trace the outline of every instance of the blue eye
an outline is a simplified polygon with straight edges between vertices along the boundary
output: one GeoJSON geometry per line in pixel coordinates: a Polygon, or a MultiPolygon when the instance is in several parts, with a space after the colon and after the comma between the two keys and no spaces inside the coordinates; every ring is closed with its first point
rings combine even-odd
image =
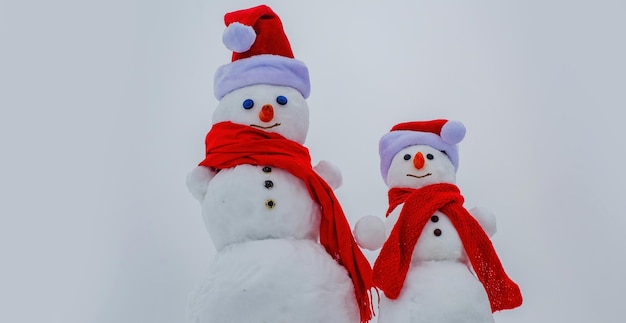
{"type": "Polygon", "coordinates": [[[246,99],[243,103],[243,108],[246,109],[251,109],[254,105],[254,101],[250,99],[246,99]]]}
{"type": "Polygon", "coordinates": [[[284,96],[279,96],[276,98],[276,102],[281,105],[283,105],[287,104],[288,101],[286,97],[284,96]]]}

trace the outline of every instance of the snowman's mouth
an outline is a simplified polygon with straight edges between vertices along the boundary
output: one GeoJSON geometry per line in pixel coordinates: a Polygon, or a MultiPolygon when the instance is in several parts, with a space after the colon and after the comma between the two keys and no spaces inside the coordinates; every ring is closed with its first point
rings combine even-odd
{"type": "Polygon", "coordinates": [[[427,173],[427,174],[419,176],[418,175],[408,174],[406,176],[417,178],[422,178],[432,175],[432,173],[427,173]]]}
{"type": "Polygon", "coordinates": [[[254,127],[255,127],[263,129],[268,129],[279,126],[282,124],[280,123],[275,123],[275,124],[268,126],[264,126],[252,124],[249,126],[254,127]]]}

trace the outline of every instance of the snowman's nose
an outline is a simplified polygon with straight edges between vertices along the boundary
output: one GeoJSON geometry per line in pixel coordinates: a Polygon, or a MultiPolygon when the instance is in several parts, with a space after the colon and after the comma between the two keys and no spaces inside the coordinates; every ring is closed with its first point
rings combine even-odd
{"type": "Polygon", "coordinates": [[[413,163],[416,169],[418,169],[418,170],[424,167],[425,162],[423,154],[421,152],[417,152],[413,160],[413,163]]]}
{"type": "Polygon", "coordinates": [[[264,122],[268,122],[272,120],[274,116],[274,113],[273,106],[269,104],[265,104],[261,109],[259,113],[259,119],[264,122]]]}

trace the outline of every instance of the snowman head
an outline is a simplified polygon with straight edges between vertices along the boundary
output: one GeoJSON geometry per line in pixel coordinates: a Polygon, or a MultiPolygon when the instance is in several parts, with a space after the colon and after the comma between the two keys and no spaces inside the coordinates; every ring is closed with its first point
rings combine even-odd
{"type": "Polygon", "coordinates": [[[220,102],[213,116],[213,123],[228,121],[257,128],[269,132],[277,133],[300,144],[304,143],[308,129],[309,116],[306,100],[310,93],[310,82],[308,69],[304,63],[296,59],[279,17],[271,8],[265,5],[259,6],[227,13],[224,18],[226,26],[222,39],[225,46],[232,51],[232,61],[219,67],[214,76],[214,94],[220,102]]]}
{"type": "Polygon", "coordinates": [[[220,66],[214,77],[214,93],[217,99],[221,100],[227,94],[237,89],[256,84],[268,84],[293,87],[298,90],[305,99],[310,95],[310,82],[308,69],[303,62],[295,59],[290,43],[286,35],[281,21],[277,14],[269,7],[264,4],[259,6],[227,13],[224,18],[226,26],[222,39],[225,46],[233,52],[231,63],[220,66]]]}
{"type": "Polygon", "coordinates": [[[393,158],[388,171],[386,183],[389,187],[412,188],[420,188],[431,184],[440,183],[450,183],[454,184],[456,180],[455,168],[446,153],[427,145],[413,145],[400,150],[393,158]]]}
{"type": "Polygon", "coordinates": [[[439,119],[430,121],[419,121],[402,123],[395,126],[379,140],[379,148],[381,173],[384,181],[391,187],[419,187],[429,184],[440,182],[454,182],[459,160],[458,153],[458,143],[465,137],[465,128],[462,122],[439,119]],[[408,177],[409,171],[418,175],[408,177]],[[392,175],[390,173],[391,167],[395,163],[392,175]],[[428,175],[428,170],[437,171],[428,175]],[[414,179],[421,181],[409,181],[409,178],[414,179]],[[427,166],[426,172],[422,169],[427,166]],[[401,164],[403,159],[405,163],[401,164]]]}
{"type": "Polygon", "coordinates": [[[303,144],[307,135],[309,123],[309,110],[306,100],[300,92],[292,87],[263,84],[258,84],[237,89],[225,95],[218,105],[213,115],[213,124],[228,121],[238,124],[249,126],[269,132],[277,133],[291,140],[303,144]]]}

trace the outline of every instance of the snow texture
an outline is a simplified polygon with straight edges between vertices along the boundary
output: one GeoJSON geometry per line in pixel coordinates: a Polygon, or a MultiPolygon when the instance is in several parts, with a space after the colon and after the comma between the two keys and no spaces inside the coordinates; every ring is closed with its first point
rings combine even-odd
{"type": "Polygon", "coordinates": [[[264,166],[239,165],[233,168],[221,170],[208,184],[207,192],[205,198],[202,202],[202,213],[207,230],[217,250],[221,251],[223,247],[230,244],[250,240],[273,239],[317,239],[321,214],[319,206],[312,200],[304,183],[284,170],[272,168],[270,172],[263,172],[264,166]],[[271,190],[265,187],[266,181],[271,181],[272,185],[271,190]],[[267,205],[270,201],[274,204],[271,208],[267,205]]]}
{"type": "Polygon", "coordinates": [[[397,300],[392,300],[382,297],[380,305],[381,309],[378,322],[387,323],[481,323],[494,322],[490,309],[489,299],[482,285],[473,275],[464,263],[432,260],[417,262],[413,264],[406,278],[403,291],[397,300]]]}
{"type": "Polygon", "coordinates": [[[358,220],[355,226],[354,231],[355,240],[359,245],[361,247],[372,251],[380,249],[386,239],[385,224],[377,216],[369,215],[358,220]]]}
{"type": "Polygon", "coordinates": [[[332,322],[359,322],[358,311],[354,297],[354,289],[345,269],[329,256],[321,245],[311,240],[295,239],[267,239],[243,242],[229,245],[219,252],[211,263],[204,282],[191,298],[189,323],[233,323],[296,322],[309,323],[332,322]]]}
{"type": "Polygon", "coordinates": [[[301,144],[305,143],[309,125],[309,110],[307,102],[298,90],[290,87],[265,84],[258,84],[237,89],[227,94],[221,99],[214,112],[212,120],[214,124],[224,121],[230,121],[237,124],[248,125],[259,127],[264,127],[264,131],[276,133],[301,144]],[[272,110],[274,110],[274,118],[266,122],[259,119],[260,108],[267,104],[272,105],[272,110]],[[284,107],[277,103],[277,97],[283,95],[289,100],[284,107]],[[248,99],[253,100],[253,107],[249,109],[242,108],[243,101],[248,99]]]}

